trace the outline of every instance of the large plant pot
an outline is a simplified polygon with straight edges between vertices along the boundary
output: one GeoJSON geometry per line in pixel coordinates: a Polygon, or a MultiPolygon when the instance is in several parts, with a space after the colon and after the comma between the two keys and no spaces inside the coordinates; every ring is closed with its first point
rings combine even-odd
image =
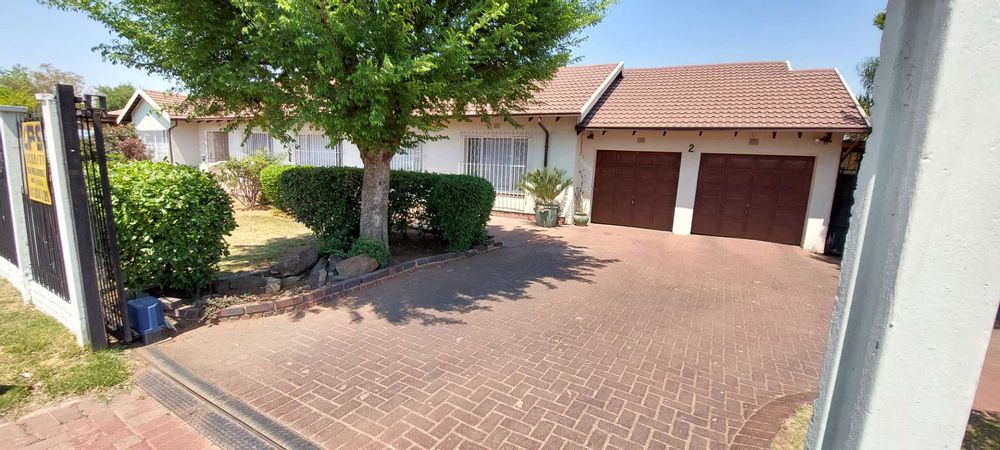
{"type": "Polygon", "coordinates": [[[579,226],[587,226],[589,222],[589,215],[581,213],[575,213],[573,219],[574,225],[579,226]]]}
{"type": "Polygon", "coordinates": [[[543,227],[555,227],[558,220],[558,205],[537,205],[535,213],[536,217],[536,225],[543,227]]]}

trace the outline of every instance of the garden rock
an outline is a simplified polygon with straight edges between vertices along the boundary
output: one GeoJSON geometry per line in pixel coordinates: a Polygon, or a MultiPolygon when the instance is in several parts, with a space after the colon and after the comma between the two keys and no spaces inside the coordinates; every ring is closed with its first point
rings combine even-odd
{"type": "Polygon", "coordinates": [[[280,292],[282,288],[282,280],[279,278],[269,277],[265,277],[266,284],[265,285],[265,293],[270,294],[280,292]]]}
{"type": "Polygon", "coordinates": [[[250,292],[259,290],[265,287],[266,283],[265,278],[256,272],[242,272],[217,279],[213,282],[213,288],[217,293],[238,292],[250,292]]]}
{"type": "Polygon", "coordinates": [[[286,277],[281,279],[281,289],[286,290],[297,287],[301,286],[303,284],[301,275],[297,275],[295,276],[286,277]]]}
{"type": "Polygon", "coordinates": [[[319,245],[307,245],[294,250],[285,255],[274,264],[271,268],[271,274],[276,277],[284,277],[301,274],[313,267],[319,257],[319,245]]]}
{"type": "Polygon", "coordinates": [[[312,268],[309,275],[309,285],[313,288],[317,288],[325,284],[327,277],[327,258],[320,258],[312,268]]]}
{"type": "Polygon", "coordinates": [[[349,278],[365,274],[373,271],[377,269],[379,265],[377,261],[369,256],[365,255],[359,255],[341,261],[336,264],[336,269],[339,277],[345,277],[349,278]]]}

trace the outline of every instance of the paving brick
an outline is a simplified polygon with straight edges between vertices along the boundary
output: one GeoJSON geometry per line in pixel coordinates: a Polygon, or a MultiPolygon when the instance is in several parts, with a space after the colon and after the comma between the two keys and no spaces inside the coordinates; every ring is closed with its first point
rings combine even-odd
{"type": "Polygon", "coordinates": [[[297,315],[276,316],[194,329],[161,346],[164,352],[223,389],[248,398],[265,413],[287,420],[290,427],[319,443],[413,447],[503,448],[694,447],[721,448],[734,444],[738,432],[757,410],[777,397],[816,389],[838,272],[836,264],[792,246],[599,225],[538,229],[517,218],[498,218],[491,223],[489,233],[506,244],[501,250],[393,275],[372,286],[344,293],[336,302],[313,307],[297,315]],[[306,423],[283,397],[318,417],[306,423]]]}

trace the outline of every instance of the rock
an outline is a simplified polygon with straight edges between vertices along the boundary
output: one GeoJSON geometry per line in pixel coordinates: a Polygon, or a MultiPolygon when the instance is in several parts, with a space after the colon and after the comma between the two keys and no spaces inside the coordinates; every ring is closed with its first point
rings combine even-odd
{"type": "Polygon", "coordinates": [[[282,280],[279,278],[269,277],[265,277],[265,293],[271,294],[276,293],[281,291],[282,287],[282,280]]]}
{"type": "Polygon", "coordinates": [[[319,259],[310,271],[309,278],[309,285],[313,288],[318,288],[326,283],[327,275],[327,258],[319,258],[319,259]]]}
{"type": "Polygon", "coordinates": [[[286,277],[281,279],[281,289],[285,290],[301,286],[303,283],[302,277],[304,276],[298,275],[294,276],[286,277]]]}
{"type": "Polygon", "coordinates": [[[248,293],[261,290],[266,284],[265,278],[256,272],[242,272],[235,274],[226,276],[213,281],[213,288],[216,293],[222,293],[235,292],[248,293]]]}
{"type": "Polygon", "coordinates": [[[319,244],[300,247],[291,251],[282,257],[272,266],[270,271],[272,276],[279,277],[286,277],[301,274],[313,267],[319,257],[319,244]]]}
{"type": "Polygon", "coordinates": [[[377,269],[379,265],[376,260],[366,255],[358,255],[339,262],[336,265],[338,276],[350,277],[354,277],[371,272],[377,269]]]}

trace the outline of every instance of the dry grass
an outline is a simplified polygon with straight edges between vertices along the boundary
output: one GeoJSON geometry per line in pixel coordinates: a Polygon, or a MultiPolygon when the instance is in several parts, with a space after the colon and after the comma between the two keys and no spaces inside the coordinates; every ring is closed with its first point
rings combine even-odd
{"type": "Polygon", "coordinates": [[[317,242],[317,238],[305,226],[286,216],[277,214],[271,210],[235,210],[237,229],[226,239],[229,244],[231,254],[220,262],[220,271],[225,272],[235,272],[265,268],[270,266],[273,262],[290,248],[317,242]]]}
{"type": "Polygon", "coordinates": [[[20,293],[5,281],[0,280],[0,417],[12,418],[27,411],[31,406],[69,396],[99,391],[125,382],[129,378],[128,366],[120,351],[114,349],[92,352],[77,345],[75,337],[55,320],[23,304],[20,293]]]}
{"type": "Polygon", "coordinates": [[[770,450],[800,450],[804,448],[807,433],[813,411],[813,406],[811,402],[799,406],[795,411],[792,416],[785,421],[770,445],[770,450]]]}

